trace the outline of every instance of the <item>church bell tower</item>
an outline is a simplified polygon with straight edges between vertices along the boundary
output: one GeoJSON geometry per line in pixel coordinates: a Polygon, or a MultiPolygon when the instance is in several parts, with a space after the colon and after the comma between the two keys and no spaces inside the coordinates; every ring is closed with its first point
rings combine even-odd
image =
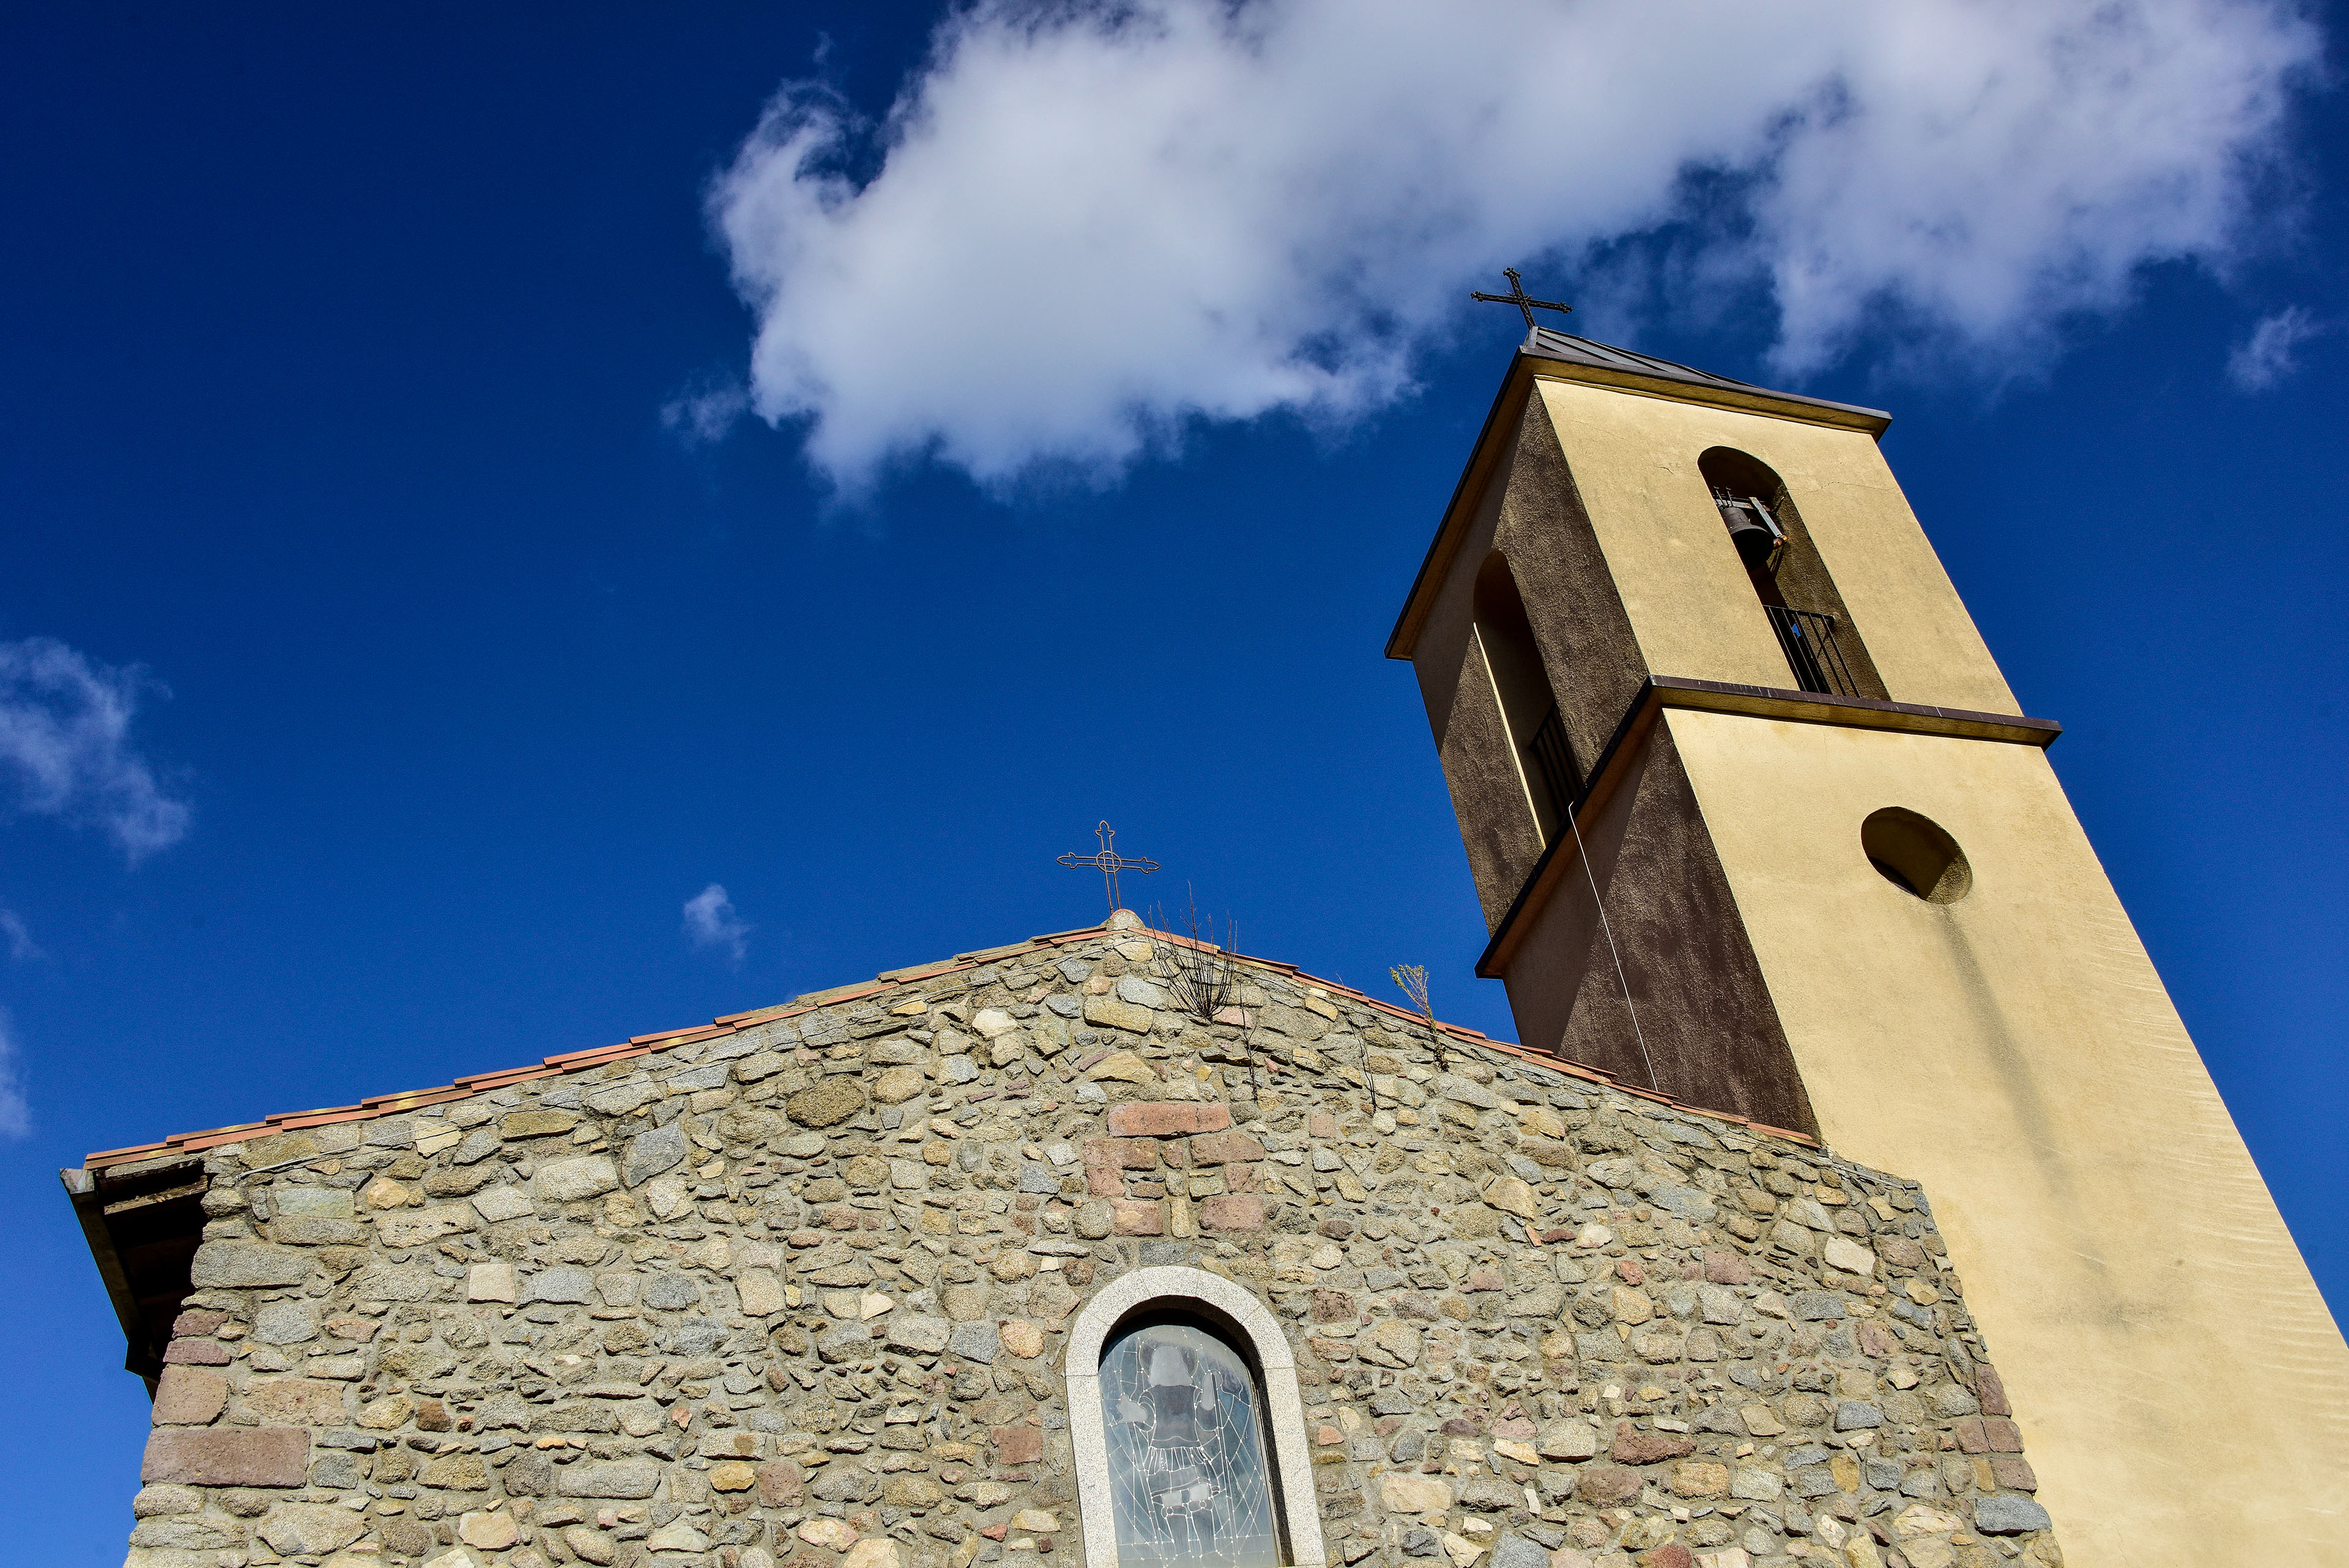
{"type": "Polygon", "coordinates": [[[2023,714],[1878,449],[1887,414],[1756,387],[1537,327],[1516,355],[1386,649],[1414,667],[1490,935],[1477,973],[1504,982],[1522,1040],[1691,1104],[1814,1135],[1842,1157],[1920,1179],[1992,1344],[2061,1537],[2078,1564],[2349,1563],[2349,1352],[2046,759],[2060,726],[2023,714]]]}

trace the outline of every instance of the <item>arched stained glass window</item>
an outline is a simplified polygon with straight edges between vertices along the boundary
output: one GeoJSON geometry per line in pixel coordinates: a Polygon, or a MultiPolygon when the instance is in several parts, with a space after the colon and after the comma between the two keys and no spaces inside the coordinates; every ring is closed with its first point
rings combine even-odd
{"type": "Polygon", "coordinates": [[[1228,1342],[1193,1321],[1160,1320],[1122,1329],[1112,1337],[1100,1357],[1100,1386],[1120,1568],[1277,1568],[1281,1562],[1262,1404],[1257,1381],[1247,1362],[1228,1342]]]}

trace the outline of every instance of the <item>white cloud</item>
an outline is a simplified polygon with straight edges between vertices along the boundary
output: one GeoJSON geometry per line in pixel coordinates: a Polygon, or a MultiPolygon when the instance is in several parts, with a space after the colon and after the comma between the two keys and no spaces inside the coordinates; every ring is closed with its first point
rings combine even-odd
{"type": "Polygon", "coordinates": [[[2297,353],[2302,345],[2329,329],[2304,307],[2294,306],[2271,315],[2257,323],[2249,337],[2230,352],[2227,364],[2227,377],[2239,389],[2261,392],[2278,384],[2298,370],[2297,353]]]}
{"type": "Polygon", "coordinates": [[[179,841],[189,829],[191,807],[164,792],[150,764],[131,742],[129,732],[142,694],[170,694],[139,669],[106,666],[50,638],[0,643],[0,813],[16,812],[99,826],[112,836],[131,862],[179,841]]]}
{"type": "Polygon", "coordinates": [[[8,957],[13,961],[36,960],[47,956],[31,938],[28,926],[13,909],[0,906],[0,939],[5,939],[8,957]]]}
{"type": "Polygon", "coordinates": [[[1491,0],[1468,7],[1376,0],[981,0],[942,23],[930,57],[882,125],[866,124],[815,83],[787,84],[710,196],[739,289],[758,315],[750,407],[770,421],[805,420],[812,464],[852,490],[893,461],[927,454],[998,484],[1041,463],[1107,478],[1196,419],[1244,420],[1278,410],[1342,424],[1408,390],[1413,353],[1458,321],[1465,290],[1512,261],[1548,286],[1623,263],[1622,241],[1680,234],[1673,276],[1737,280],[1766,289],[1779,314],[1775,371],[1798,378],[1857,350],[1873,327],[1997,376],[2044,356],[2066,315],[2123,306],[2140,265],[2167,257],[2224,261],[2246,219],[2248,191],[2277,152],[2290,88],[2322,43],[2287,0],[1916,0],[1872,7],[1820,0],[1741,6],[1707,0],[1491,0]]]}
{"type": "Polygon", "coordinates": [[[10,1018],[5,1010],[0,1010],[0,1137],[21,1137],[30,1130],[31,1116],[20,1070],[17,1049],[12,1033],[10,1018]]]}
{"type": "Polygon", "coordinates": [[[738,963],[745,955],[747,937],[751,928],[739,918],[724,886],[714,882],[683,904],[684,932],[695,947],[722,949],[738,963]]]}
{"type": "Polygon", "coordinates": [[[688,446],[708,445],[722,440],[749,410],[749,393],[739,382],[731,380],[704,381],[693,383],[662,407],[662,424],[688,446]]]}

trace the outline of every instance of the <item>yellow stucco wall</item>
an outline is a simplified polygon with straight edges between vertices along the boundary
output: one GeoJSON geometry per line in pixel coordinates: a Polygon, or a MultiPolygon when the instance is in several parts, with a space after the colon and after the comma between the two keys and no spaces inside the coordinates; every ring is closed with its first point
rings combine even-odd
{"type": "Polygon", "coordinates": [[[1792,684],[1787,668],[1699,472],[1698,458],[1713,445],[1736,448],[1768,464],[1785,480],[1894,701],[2005,713],[2021,711],[1872,438],[1868,434],[1545,377],[1537,383],[1651,670],[1656,673],[1772,687],[1792,684]]]}
{"type": "Polygon", "coordinates": [[[2024,746],[1679,711],[1667,715],[1827,1142],[1844,1157],[1922,1180],[2014,1406],[2068,1561],[2081,1568],[2349,1563],[2349,1353],[2044,753],[2024,746]],[[1954,835],[1974,870],[1971,893],[1948,907],[1926,904],[1883,880],[1860,853],[1861,820],[1887,805],[1921,812],[1954,835]]]}

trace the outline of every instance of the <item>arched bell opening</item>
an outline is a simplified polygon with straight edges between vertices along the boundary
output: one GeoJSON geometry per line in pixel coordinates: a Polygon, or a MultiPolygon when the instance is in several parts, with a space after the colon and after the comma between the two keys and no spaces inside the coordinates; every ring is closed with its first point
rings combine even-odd
{"type": "Polygon", "coordinates": [[[1529,810],[1546,846],[1566,828],[1581,777],[1516,580],[1504,556],[1495,550],[1480,568],[1474,592],[1473,617],[1475,638],[1494,689],[1529,810]]]}
{"type": "Polygon", "coordinates": [[[1882,699],[1889,695],[1838,593],[1811,541],[1795,498],[1775,471],[1746,452],[1718,446],[1702,454],[1698,463],[1715,506],[1786,659],[1796,689],[1823,694],[1882,699]]]}

